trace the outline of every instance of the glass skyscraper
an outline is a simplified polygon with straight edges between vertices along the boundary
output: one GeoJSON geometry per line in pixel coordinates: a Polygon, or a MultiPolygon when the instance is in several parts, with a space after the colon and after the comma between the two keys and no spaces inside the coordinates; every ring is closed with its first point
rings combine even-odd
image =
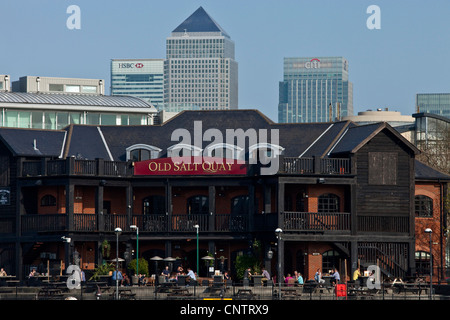
{"type": "Polygon", "coordinates": [[[111,95],[125,95],[137,97],[149,102],[156,107],[160,106],[164,101],[164,59],[111,59],[111,95]]]}
{"type": "Polygon", "coordinates": [[[279,84],[278,123],[300,123],[323,122],[334,121],[343,117],[353,115],[353,84],[349,81],[348,68],[348,61],[342,57],[295,57],[291,58],[284,58],[284,79],[279,84]]]}
{"type": "Polygon", "coordinates": [[[166,40],[165,81],[165,93],[164,101],[167,106],[194,106],[204,110],[225,109],[238,109],[238,65],[235,60],[235,46],[229,35],[200,7],[174,30],[166,40]]]}
{"type": "Polygon", "coordinates": [[[416,94],[416,104],[417,112],[434,114],[450,118],[450,93],[424,93],[422,94],[416,94]]]}

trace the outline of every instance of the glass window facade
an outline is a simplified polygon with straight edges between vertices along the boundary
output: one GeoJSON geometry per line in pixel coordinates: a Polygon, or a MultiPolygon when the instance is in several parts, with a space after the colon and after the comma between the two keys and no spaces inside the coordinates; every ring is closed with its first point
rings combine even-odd
{"type": "Polygon", "coordinates": [[[353,115],[353,87],[348,78],[348,61],[342,57],[310,57],[306,58],[284,58],[284,79],[279,84],[278,122],[283,123],[300,123],[323,122],[334,121],[343,117],[353,115]]]}
{"type": "Polygon", "coordinates": [[[111,95],[125,95],[137,97],[149,102],[156,107],[164,103],[164,59],[125,60],[111,60],[111,95]]]}
{"type": "Polygon", "coordinates": [[[430,93],[426,94],[416,94],[416,102],[417,112],[424,113],[429,113],[438,115],[450,118],[450,93],[430,93]]]}

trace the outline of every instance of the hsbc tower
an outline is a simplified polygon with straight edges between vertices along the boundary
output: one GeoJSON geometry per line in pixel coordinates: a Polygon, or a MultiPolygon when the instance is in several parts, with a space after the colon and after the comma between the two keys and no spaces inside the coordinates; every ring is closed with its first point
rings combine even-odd
{"type": "Polygon", "coordinates": [[[124,95],[137,97],[149,102],[156,107],[164,102],[164,59],[111,59],[111,95],[124,95]]]}

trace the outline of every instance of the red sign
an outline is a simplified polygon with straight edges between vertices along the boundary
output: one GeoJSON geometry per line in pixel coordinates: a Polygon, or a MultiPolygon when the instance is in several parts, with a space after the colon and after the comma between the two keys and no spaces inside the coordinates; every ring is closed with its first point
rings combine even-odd
{"type": "Polygon", "coordinates": [[[134,163],[134,175],[245,175],[247,172],[247,167],[245,161],[232,159],[228,159],[208,157],[174,157],[172,158],[164,158],[148,160],[137,162],[134,163]]]}
{"type": "Polygon", "coordinates": [[[135,66],[137,68],[142,68],[143,66],[143,64],[141,63],[136,63],[135,66]]]}

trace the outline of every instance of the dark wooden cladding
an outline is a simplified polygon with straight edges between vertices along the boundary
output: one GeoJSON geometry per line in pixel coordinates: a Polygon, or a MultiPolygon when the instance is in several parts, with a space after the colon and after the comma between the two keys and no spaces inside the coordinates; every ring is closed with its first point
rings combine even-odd
{"type": "Polygon", "coordinates": [[[410,160],[411,156],[411,152],[397,144],[391,133],[382,131],[356,153],[357,167],[357,202],[356,207],[358,216],[410,216],[410,201],[411,197],[410,178],[414,173],[410,160]],[[384,162],[382,168],[370,167],[372,157],[372,164],[384,162]],[[390,175],[397,175],[394,177],[386,177],[390,175]],[[394,168],[388,167],[393,165],[397,166],[394,168]]]}

